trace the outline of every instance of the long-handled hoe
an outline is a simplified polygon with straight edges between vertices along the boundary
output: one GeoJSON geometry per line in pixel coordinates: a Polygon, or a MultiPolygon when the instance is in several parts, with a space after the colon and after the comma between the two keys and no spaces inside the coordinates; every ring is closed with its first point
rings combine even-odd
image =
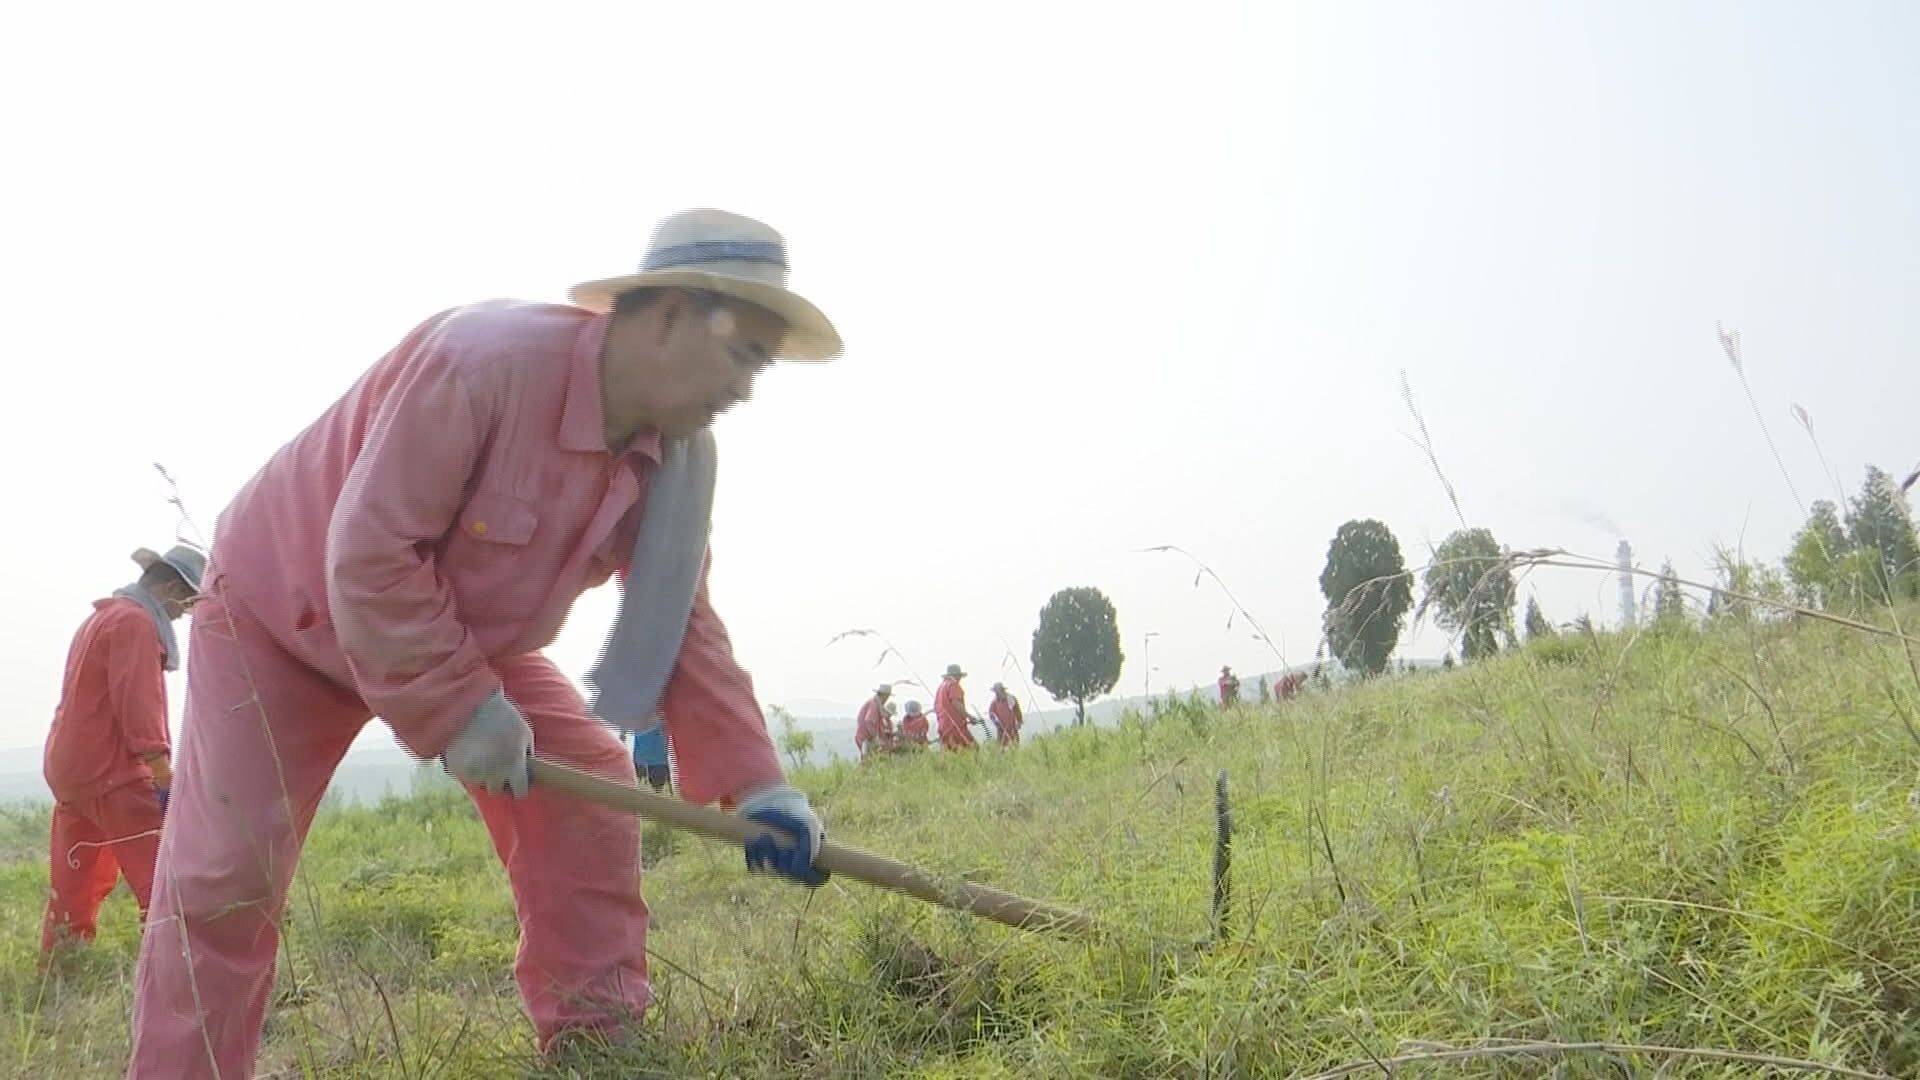
{"type": "MultiPolygon", "coordinates": [[[[949,880],[893,859],[827,840],[816,858],[816,865],[838,876],[849,878],[1024,930],[1076,935],[1093,932],[1099,925],[1088,914],[969,882],[949,880]]],[[[647,792],[535,757],[531,767],[535,785],[553,788],[611,809],[629,813],[718,841],[741,844],[763,833],[766,827],[717,809],[693,805],[673,797],[647,792]]]]}

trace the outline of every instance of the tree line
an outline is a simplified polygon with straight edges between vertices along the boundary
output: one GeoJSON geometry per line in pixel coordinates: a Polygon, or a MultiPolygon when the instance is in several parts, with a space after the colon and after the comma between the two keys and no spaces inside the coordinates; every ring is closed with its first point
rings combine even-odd
{"type": "MultiPolygon", "coordinates": [[[[1412,609],[1416,620],[1431,614],[1438,626],[1457,635],[1463,660],[1474,661],[1519,644],[1513,620],[1517,586],[1513,571],[1518,560],[1484,528],[1458,529],[1437,546],[1420,576],[1423,592],[1416,609],[1413,597],[1415,575],[1408,571],[1395,534],[1377,519],[1358,519],[1342,524],[1331,541],[1319,584],[1328,604],[1322,621],[1326,645],[1335,660],[1359,675],[1384,673],[1412,609]]],[[[1779,612],[1799,608],[1855,614],[1903,600],[1920,599],[1920,547],[1906,494],[1920,473],[1899,484],[1885,471],[1869,466],[1860,493],[1848,501],[1844,514],[1833,502],[1816,502],[1779,566],[1752,562],[1724,548],[1715,557],[1715,579],[1703,614],[1706,619],[1754,617],[1756,607],[1779,612]]],[[[1657,628],[1692,622],[1684,586],[1668,560],[1653,586],[1652,620],[1657,628]]],[[[1558,633],[1534,599],[1529,599],[1522,628],[1529,639],[1558,633]]],[[[1592,622],[1583,612],[1571,625],[1591,632],[1592,622]]]]}
{"type": "MultiPolygon", "coordinates": [[[[1342,523],[1331,540],[1318,584],[1327,603],[1322,617],[1325,651],[1344,668],[1363,677],[1386,673],[1411,613],[1416,621],[1427,617],[1456,637],[1461,660],[1469,663],[1561,631],[1530,597],[1518,630],[1514,619],[1518,590],[1514,569],[1522,562],[1485,528],[1463,528],[1445,537],[1419,572],[1409,571],[1395,533],[1378,519],[1365,518],[1342,523]]],[[[1901,483],[1871,465],[1859,493],[1842,508],[1829,501],[1816,502],[1779,564],[1754,563],[1727,549],[1716,553],[1713,584],[1698,617],[1713,620],[1802,608],[1855,615],[1901,600],[1920,599],[1920,547],[1906,494],[1920,473],[1901,483]]],[[[1057,699],[1075,704],[1077,725],[1085,722],[1085,704],[1113,690],[1124,658],[1113,604],[1097,588],[1075,587],[1055,592],[1040,613],[1030,652],[1033,678],[1057,699]]],[[[1689,625],[1697,618],[1682,582],[1668,560],[1652,585],[1651,621],[1655,629],[1689,625]]],[[[1592,619],[1582,612],[1566,625],[1575,632],[1593,632],[1592,619]]]]}

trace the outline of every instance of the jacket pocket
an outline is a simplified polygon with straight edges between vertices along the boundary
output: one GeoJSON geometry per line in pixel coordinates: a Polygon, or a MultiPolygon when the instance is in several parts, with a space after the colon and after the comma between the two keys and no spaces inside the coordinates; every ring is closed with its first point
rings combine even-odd
{"type": "Polygon", "coordinates": [[[463,621],[483,638],[488,648],[497,645],[503,631],[509,634],[544,602],[544,576],[529,565],[540,517],[531,502],[512,495],[483,491],[472,498],[459,514],[445,544],[442,567],[453,590],[463,621]]]}
{"type": "Polygon", "coordinates": [[[456,531],[460,540],[486,545],[524,546],[531,541],[538,524],[538,515],[528,501],[512,496],[493,493],[480,493],[470,500],[459,516],[456,531]]]}

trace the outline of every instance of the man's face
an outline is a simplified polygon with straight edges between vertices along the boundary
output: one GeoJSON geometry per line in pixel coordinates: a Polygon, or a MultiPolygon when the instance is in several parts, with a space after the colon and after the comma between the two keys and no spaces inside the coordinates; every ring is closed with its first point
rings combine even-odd
{"type": "Polygon", "coordinates": [[[663,437],[685,437],[709,425],[715,417],[751,396],[755,378],[769,365],[785,334],[785,323],[772,313],[753,305],[722,299],[708,305],[682,293],[668,301],[681,305],[664,342],[665,373],[659,392],[658,426],[663,437]]]}
{"type": "Polygon", "coordinates": [[[174,580],[162,585],[157,591],[157,597],[170,620],[177,620],[190,611],[202,597],[183,580],[174,580]]]}

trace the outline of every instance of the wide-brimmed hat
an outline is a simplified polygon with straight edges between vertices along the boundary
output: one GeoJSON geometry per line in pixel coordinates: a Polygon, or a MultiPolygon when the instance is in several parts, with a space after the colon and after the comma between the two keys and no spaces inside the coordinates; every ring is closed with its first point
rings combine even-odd
{"type": "Polygon", "coordinates": [[[944,675],[947,678],[964,678],[967,674],[958,664],[949,664],[946,668],[944,675]]]}
{"type": "Polygon", "coordinates": [[[163,555],[144,547],[136,550],[131,557],[144,571],[156,564],[163,563],[178,573],[188,586],[197,593],[200,589],[206,563],[206,556],[196,549],[185,545],[175,545],[163,555]]]}
{"type": "Polygon", "coordinates": [[[1003,692],[1006,688],[1003,682],[996,682],[991,685],[990,690],[994,692],[1003,692]]]}
{"type": "Polygon", "coordinates": [[[888,683],[883,683],[876,687],[875,693],[879,695],[890,695],[893,690],[892,684],[888,683]]]}
{"type": "Polygon", "coordinates": [[[815,305],[787,288],[788,259],[784,240],[776,230],[754,219],[714,209],[690,209],[673,214],[657,225],[637,272],[575,284],[568,294],[574,304],[596,312],[609,312],[619,294],[642,287],[676,287],[722,294],[763,308],[782,318],[788,328],[777,355],[781,360],[826,361],[839,355],[843,347],[838,331],[815,305]]]}

